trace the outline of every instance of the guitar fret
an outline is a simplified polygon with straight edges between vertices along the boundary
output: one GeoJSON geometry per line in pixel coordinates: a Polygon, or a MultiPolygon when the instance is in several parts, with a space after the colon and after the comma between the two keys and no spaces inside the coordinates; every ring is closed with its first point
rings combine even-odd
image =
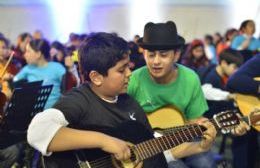
{"type": "Polygon", "coordinates": [[[142,143],[138,145],[140,146],[143,157],[144,158],[148,157],[145,155],[147,155],[144,145],[146,144],[142,143]]]}
{"type": "Polygon", "coordinates": [[[195,125],[192,126],[194,132],[196,136],[197,138],[198,136],[195,126],[196,128],[196,125],[195,125]]]}
{"type": "Polygon", "coordinates": [[[150,152],[148,147],[147,146],[147,142],[145,142],[144,141],[143,146],[145,150],[144,150],[146,158],[149,158],[150,154],[149,152],[150,152]]]}
{"type": "Polygon", "coordinates": [[[172,146],[170,140],[172,138],[168,137],[170,138],[166,138],[166,143],[167,143],[169,147],[167,148],[170,148],[172,146]]]}
{"type": "Polygon", "coordinates": [[[153,141],[155,147],[157,152],[162,150],[164,148],[162,148],[160,143],[157,141],[156,140],[156,139],[151,140],[153,141]]]}
{"type": "Polygon", "coordinates": [[[163,150],[167,149],[167,145],[165,141],[165,137],[166,138],[168,137],[164,136],[159,139],[161,139],[163,143],[162,142],[163,148],[163,150]]]}
{"type": "MultiPolygon", "coordinates": [[[[169,139],[171,143],[173,146],[173,147],[177,146],[177,145],[174,140],[173,138],[174,137],[172,136],[177,137],[173,134],[174,135],[169,137],[171,138],[169,139]]],[[[176,138],[175,137],[175,139],[176,139],[176,138]]]]}
{"type": "Polygon", "coordinates": [[[143,154],[142,150],[140,146],[140,144],[135,146],[135,151],[136,149],[137,154],[142,161],[144,158],[145,158],[143,154]]]}
{"type": "Polygon", "coordinates": [[[173,135],[177,141],[178,144],[180,144],[179,140],[174,132],[173,135]]]}
{"type": "Polygon", "coordinates": [[[189,139],[186,134],[184,129],[181,130],[181,131],[186,139],[187,142],[189,139]]]}
{"type": "Polygon", "coordinates": [[[149,142],[148,140],[148,143],[146,142],[143,143],[143,144],[145,151],[145,152],[147,156],[147,159],[151,154],[149,149],[149,145],[148,147],[149,144],[148,145],[149,142]]]}
{"type": "Polygon", "coordinates": [[[157,141],[156,140],[156,145],[157,143],[160,150],[164,150],[163,145],[163,144],[157,141]]]}
{"type": "Polygon", "coordinates": [[[186,141],[183,139],[181,134],[179,130],[178,132],[177,132],[181,140],[181,144],[182,143],[186,141]]]}
{"type": "Polygon", "coordinates": [[[190,134],[190,138],[193,139],[194,137],[192,134],[190,129],[187,129],[189,134],[190,134]]]}
{"type": "Polygon", "coordinates": [[[153,153],[156,153],[157,150],[155,148],[153,144],[152,140],[150,140],[147,142],[149,145],[151,150],[149,150],[153,153]]]}

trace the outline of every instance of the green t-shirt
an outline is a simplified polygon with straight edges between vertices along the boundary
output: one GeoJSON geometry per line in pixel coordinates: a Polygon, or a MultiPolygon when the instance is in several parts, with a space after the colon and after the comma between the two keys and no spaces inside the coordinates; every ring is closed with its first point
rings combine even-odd
{"type": "Polygon", "coordinates": [[[128,92],[132,97],[136,99],[143,108],[146,113],[152,112],[164,106],[168,105],[172,105],[178,108],[184,115],[186,119],[193,119],[202,116],[203,113],[208,110],[208,107],[202,91],[199,79],[195,72],[190,69],[178,64],[178,75],[176,80],[168,84],[158,84],[152,80],[149,74],[148,70],[146,66],[139,69],[133,72],[130,80],[128,88],[128,92]]]}

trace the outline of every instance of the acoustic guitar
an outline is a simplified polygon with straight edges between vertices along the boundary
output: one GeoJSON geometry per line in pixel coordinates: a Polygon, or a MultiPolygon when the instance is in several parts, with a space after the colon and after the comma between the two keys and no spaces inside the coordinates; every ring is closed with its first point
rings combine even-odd
{"type": "MultiPolygon", "coordinates": [[[[255,109],[260,109],[260,99],[254,96],[250,95],[240,94],[236,94],[235,97],[235,101],[237,104],[240,111],[244,116],[248,116],[250,113],[251,112],[257,110],[255,109]]],[[[260,126],[252,126],[259,132],[260,132],[260,126]]]]}
{"type": "Polygon", "coordinates": [[[163,129],[171,127],[180,126],[185,124],[185,120],[182,112],[175,107],[171,105],[169,105],[161,108],[149,114],[147,114],[148,119],[153,129],[158,129],[156,128],[163,129]]]}
{"type": "MultiPolygon", "coordinates": [[[[129,121],[121,123],[117,128],[98,128],[93,130],[99,131],[124,140],[129,142],[133,145],[130,146],[131,152],[131,158],[126,161],[118,161],[110,154],[103,151],[99,149],[87,149],[74,151],[60,152],[53,153],[50,157],[44,157],[45,168],[134,168],[138,163],[143,162],[143,168],[168,168],[167,164],[164,158],[161,153],[185,142],[190,142],[198,138],[203,136],[203,132],[207,129],[202,126],[195,124],[189,125],[180,129],[170,132],[159,138],[154,138],[151,132],[146,129],[143,125],[135,121],[129,121]]],[[[216,114],[212,120],[213,125],[215,126],[217,130],[225,128],[226,129],[231,129],[235,126],[239,124],[239,119],[234,112],[228,110],[227,112],[216,114]]],[[[259,118],[260,121],[260,115],[259,118]]]]}
{"type": "MultiPolygon", "coordinates": [[[[238,92],[235,97],[235,101],[237,104],[241,113],[245,116],[249,115],[250,112],[255,110],[256,109],[260,109],[260,96],[259,98],[251,95],[242,94],[238,94],[238,92]]],[[[254,126],[255,129],[259,132],[260,132],[260,126],[254,126]]],[[[256,81],[260,81],[260,77],[255,77],[254,80],[256,81]]]]}

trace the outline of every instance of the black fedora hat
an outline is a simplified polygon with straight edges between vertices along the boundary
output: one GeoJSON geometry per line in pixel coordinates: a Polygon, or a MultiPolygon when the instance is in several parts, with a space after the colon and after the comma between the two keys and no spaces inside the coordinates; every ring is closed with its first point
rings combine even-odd
{"type": "Polygon", "coordinates": [[[138,42],[138,43],[142,48],[150,50],[163,50],[180,48],[185,42],[184,38],[178,35],[176,26],[174,22],[170,21],[169,21],[165,23],[156,23],[156,24],[151,22],[147,23],[144,28],[144,34],[143,38],[140,38],[138,42]]]}

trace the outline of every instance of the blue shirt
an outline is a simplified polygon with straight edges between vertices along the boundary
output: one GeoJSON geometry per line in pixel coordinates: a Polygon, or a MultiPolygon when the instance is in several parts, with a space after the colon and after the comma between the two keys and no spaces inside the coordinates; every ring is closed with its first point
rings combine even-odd
{"type": "MultiPolygon", "coordinates": [[[[236,36],[233,40],[231,44],[231,48],[237,50],[239,50],[239,48],[244,41],[246,40],[246,36],[244,35],[240,35],[236,36]]],[[[247,49],[252,51],[259,50],[260,48],[260,41],[257,39],[253,37],[252,37],[250,41],[249,45],[247,49]]]]}
{"type": "Polygon", "coordinates": [[[53,85],[53,88],[47,101],[44,109],[52,107],[55,102],[57,101],[61,94],[61,86],[62,78],[65,73],[65,69],[62,64],[55,62],[48,62],[47,66],[39,67],[35,65],[27,65],[24,67],[22,69],[14,78],[13,81],[16,82],[24,79],[28,81],[29,82],[31,82],[43,80],[43,85],[53,85]]]}

